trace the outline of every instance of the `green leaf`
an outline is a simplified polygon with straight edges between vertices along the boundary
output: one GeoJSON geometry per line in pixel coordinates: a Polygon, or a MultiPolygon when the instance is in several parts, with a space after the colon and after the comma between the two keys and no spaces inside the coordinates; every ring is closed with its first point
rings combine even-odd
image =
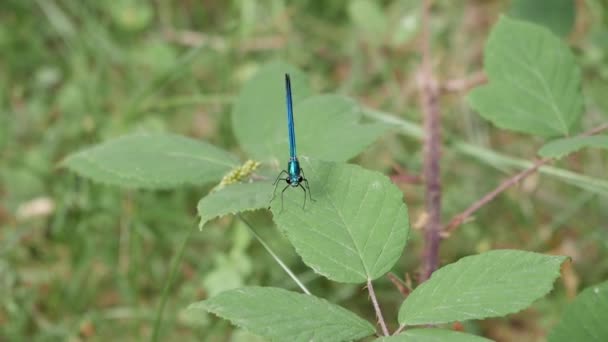
{"type": "Polygon", "coordinates": [[[482,116],[501,128],[543,136],[567,136],[579,120],[583,105],[583,101],[580,89],[581,75],[575,59],[569,48],[548,30],[539,26],[502,17],[491,33],[485,49],[485,70],[489,79],[489,84],[474,89],[469,96],[470,105],[482,116]]]}
{"type": "MultiPolygon", "coordinates": [[[[316,159],[336,161],[345,161],[357,155],[387,130],[389,126],[382,123],[370,123],[366,124],[360,123],[362,116],[362,110],[356,102],[346,97],[335,95],[322,95],[309,98],[303,101],[294,108],[302,119],[297,122],[296,133],[298,152],[305,156],[312,156],[316,159]]],[[[283,157],[288,149],[288,142],[286,134],[281,127],[282,137],[274,156],[283,157]]]]}
{"type": "MultiPolygon", "coordinates": [[[[236,136],[242,148],[247,152],[249,156],[261,160],[266,160],[272,156],[279,157],[276,145],[287,141],[286,105],[284,83],[284,74],[289,73],[291,77],[293,102],[295,107],[303,99],[310,96],[311,92],[306,76],[292,65],[281,62],[273,62],[262,67],[253,78],[246,82],[235,103],[232,114],[232,125],[236,136]]],[[[299,116],[297,110],[293,109],[296,125],[296,133],[298,133],[299,116]]],[[[288,150],[282,150],[280,156],[288,155],[288,150]]]]}
{"type": "Polygon", "coordinates": [[[522,310],[550,291],[554,281],[559,276],[560,266],[566,258],[562,256],[551,256],[516,250],[495,250],[478,255],[465,257],[454,263],[443,267],[435,272],[430,279],[415,289],[407,298],[402,305],[399,312],[399,322],[405,325],[438,324],[451,322],[502,316],[522,310]]]}
{"type": "Polygon", "coordinates": [[[560,36],[564,36],[571,32],[574,24],[576,12],[576,8],[573,0],[512,0],[509,15],[517,19],[528,21],[544,26],[551,30],[556,34],[560,36]]]}
{"type": "Polygon", "coordinates": [[[608,309],[608,282],[604,282],[600,284],[586,289],[576,297],[573,303],[568,306],[560,321],[551,332],[548,339],[549,342],[569,342],[574,341],[599,342],[608,341],[608,309]]]}
{"type": "Polygon", "coordinates": [[[129,135],[111,140],[68,156],[61,165],[87,178],[99,182],[131,188],[171,188],[185,183],[194,184],[203,184],[221,179],[222,175],[237,165],[237,160],[230,154],[210,144],[176,135],[154,133],[129,135]]]}
{"type": "Polygon", "coordinates": [[[210,299],[190,305],[189,310],[203,310],[214,313],[218,316],[229,320],[234,324],[249,331],[274,340],[285,341],[348,341],[362,338],[374,334],[375,328],[369,323],[348,310],[311,295],[305,295],[277,288],[263,287],[246,287],[239,289],[226,291],[210,299]]]}
{"type": "Polygon", "coordinates": [[[560,158],[577,151],[585,147],[591,147],[608,149],[608,135],[597,135],[595,136],[591,136],[567,138],[554,140],[542,146],[538,153],[541,157],[560,158]]]}
{"type": "Polygon", "coordinates": [[[201,228],[209,220],[229,214],[235,214],[240,212],[268,208],[271,197],[271,191],[274,187],[271,182],[253,182],[251,183],[241,183],[228,186],[220,190],[212,192],[200,200],[197,207],[201,220],[199,224],[201,228]]]}
{"type": "Polygon", "coordinates": [[[309,156],[319,159],[345,161],[357,155],[388,129],[389,125],[381,123],[361,123],[363,112],[356,102],[343,96],[332,95],[310,96],[311,92],[302,73],[292,66],[282,63],[273,63],[264,67],[249,81],[245,85],[236,102],[232,116],[235,133],[241,145],[252,157],[262,160],[274,159],[286,160],[288,155],[288,138],[284,83],[284,73],[291,73],[294,108],[295,129],[298,155],[309,156]]]}
{"type": "Polygon", "coordinates": [[[445,341],[454,342],[486,342],[491,340],[478,336],[460,332],[450,330],[433,328],[419,328],[415,329],[409,329],[397,335],[386,337],[382,337],[375,340],[375,342],[441,342],[445,341]]]}
{"type": "Polygon", "coordinates": [[[305,159],[299,161],[310,183],[310,191],[315,202],[308,202],[303,210],[304,191],[297,188],[287,188],[284,195],[284,208],[282,209],[280,194],[272,203],[271,209],[276,223],[285,233],[305,263],[318,273],[336,281],[351,283],[362,283],[370,279],[376,279],[389,271],[401,255],[405,245],[409,229],[407,209],[402,199],[403,194],[389,179],[380,173],[369,171],[354,165],[325,162],[315,162],[305,159]]]}

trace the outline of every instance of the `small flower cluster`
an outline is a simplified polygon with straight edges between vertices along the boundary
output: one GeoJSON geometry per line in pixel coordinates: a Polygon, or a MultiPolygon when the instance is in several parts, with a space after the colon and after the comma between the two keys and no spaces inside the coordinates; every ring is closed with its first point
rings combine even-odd
{"type": "Polygon", "coordinates": [[[244,164],[232,170],[227,174],[223,178],[216,188],[215,190],[219,190],[226,186],[231,184],[238,183],[250,176],[262,163],[255,161],[251,160],[247,160],[244,164]]]}

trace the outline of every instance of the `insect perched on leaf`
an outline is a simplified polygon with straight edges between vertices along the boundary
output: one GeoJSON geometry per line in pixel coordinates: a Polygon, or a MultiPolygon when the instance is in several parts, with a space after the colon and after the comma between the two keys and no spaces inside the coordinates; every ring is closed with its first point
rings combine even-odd
{"type": "Polygon", "coordinates": [[[282,189],[281,196],[281,211],[283,208],[283,194],[288,187],[300,187],[304,192],[304,198],[303,209],[305,208],[307,192],[311,201],[314,201],[311,196],[308,180],[305,178],[304,173],[297,158],[296,151],[296,147],[292,103],[291,84],[289,74],[285,74],[286,99],[287,105],[287,117],[289,141],[290,153],[290,157],[287,165],[287,169],[280,172],[273,184],[275,185],[272,197],[270,201],[274,200],[279,180],[283,180],[288,184],[282,189]],[[280,178],[284,173],[286,178],[280,178]]]}

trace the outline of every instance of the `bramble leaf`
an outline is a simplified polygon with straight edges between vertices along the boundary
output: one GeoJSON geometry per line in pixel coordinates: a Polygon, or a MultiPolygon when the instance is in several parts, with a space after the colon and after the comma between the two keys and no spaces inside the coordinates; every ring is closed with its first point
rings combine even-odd
{"type": "MultiPolygon", "coordinates": [[[[288,149],[278,152],[276,145],[281,142],[287,141],[286,105],[284,83],[284,73],[290,73],[291,77],[293,102],[295,107],[302,100],[310,96],[312,92],[308,84],[307,78],[300,70],[289,64],[277,61],[265,65],[249,80],[245,83],[234,105],[232,113],[232,127],[241,147],[252,157],[259,160],[266,160],[271,156],[284,158],[288,153],[288,149]]],[[[299,113],[294,109],[294,121],[299,124],[299,113]]]]}
{"type": "Polygon", "coordinates": [[[356,340],[374,334],[375,329],[370,323],[351,312],[341,307],[314,296],[297,293],[277,288],[265,287],[247,287],[226,291],[204,301],[190,305],[188,310],[205,310],[230,321],[234,324],[249,331],[274,340],[289,341],[347,341],[356,340]]]}
{"type": "Polygon", "coordinates": [[[370,279],[376,279],[389,271],[401,255],[405,245],[409,229],[408,215],[401,191],[386,177],[379,173],[366,170],[354,165],[304,160],[299,160],[310,183],[310,192],[315,202],[308,201],[303,210],[304,192],[299,188],[286,188],[283,209],[281,204],[280,187],[271,207],[275,222],[285,233],[305,263],[317,272],[332,280],[349,283],[362,283],[370,279]]]}
{"type": "MultiPolygon", "coordinates": [[[[335,95],[319,95],[304,100],[297,105],[294,110],[298,112],[302,119],[297,122],[296,131],[298,152],[305,156],[313,156],[317,160],[345,161],[357,155],[387,130],[389,126],[382,123],[361,123],[362,111],[356,102],[346,97],[335,95]]],[[[277,147],[277,156],[283,156],[288,149],[287,139],[283,136],[277,147]]]]}
{"type": "Polygon", "coordinates": [[[561,342],[580,341],[599,342],[608,341],[608,309],[608,282],[604,282],[590,287],[581,292],[571,304],[566,309],[560,321],[551,332],[548,339],[549,342],[561,342]]]}
{"type": "Polygon", "coordinates": [[[595,136],[589,136],[568,138],[558,139],[550,142],[542,146],[538,153],[541,157],[560,158],[586,147],[591,147],[608,149],[608,135],[597,135],[595,136]]]}
{"type": "Polygon", "coordinates": [[[479,114],[499,127],[516,131],[548,137],[553,136],[568,136],[578,122],[583,108],[583,101],[580,88],[581,80],[580,70],[573,55],[567,46],[548,30],[540,26],[502,17],[491,33],[485,48],[484,68],[490,83],[474,89],[469,95],[469,103],[479,114]]]}
{"type": "Polygon", "coordinates": [[[271,197],[271,191],[274,187],[271,182],[254,182],[250,183],[240,183],[227,186],[224,188],[210,193],[204,197],[198,202],[197,209],[201,220],[199,226],[201,227],[209,220],[229,214],[235,214],[241,212],[268,208],[271,197]]]}
{"type": "Polygon", "coordinates": [[[451,330],[434,328],[417,328],[415,329],[409,329],[397,335],[386,337],[382,337],[373,341],[376,342],[441,342],[445,341],[454,342],[489,342],[491,340],[478,336],[451,330]]]}
{"type": "Polygon", "coordinates": [[[305,77],[301,72],[291,65],[279,62],[275,62],[262,67],[254,77],[245,84],[236,102],[232,115],[235,134],[241,145],[251,156],[259,160],[287,160],[288,152],[288,137],[284,82],[284,74],[288,72],[291,76],[294,108],[293,108],[298,155],[312,157],[325,160],[345,161],[356,156],[388,129],[389,125],[381,123],[362,123],[362,110],[356,102],[343,96],[331,95],[312,96],[305,77]]]}
{"type": "Polygon", "coordinates": [[[502,316],[522,310],[550,291],[556,278],[560,276],[560,267],[566,258],[562,256],[552,256],[517,250],[495,250],[481,254],[465,257],[454,263],[443,267],[435,272],[430,279],[419,286],[406,298],[399,311],[399,323],[406,325],[437,324],[502,316]]]}
{"type": "Polygon", "coordinates": [[[132,134],[104,142],[71,155],[64,160],[61,165],[81,175],[94,181],[130,188],[164,189],[171,188],[184,184],[203,184],[219,180],[228,171],[237,165],[237,159],[227,152],[208,143],[177,135],[153,133],[149,134],[132,134]]]}
{"type": "Polygon", "coordinates": [[[565,36],[572,30],[574,24],[576,13],[575,0],[512,0],[510,8],[509,15],[516,19],[528,21],[544,26],[553,31],[556,35],[565,36]]]}

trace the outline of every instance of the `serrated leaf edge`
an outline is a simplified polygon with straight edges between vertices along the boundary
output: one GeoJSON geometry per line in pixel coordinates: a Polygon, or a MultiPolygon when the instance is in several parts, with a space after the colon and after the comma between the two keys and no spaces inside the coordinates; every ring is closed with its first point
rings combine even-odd
{"type": "MultiPolygon", "coordinates": [[[[546,255],[547,256],[556,259],[561,259],[560,268],[558,268],[554,271],[552,273],[554,280],[543,289],[540,291],[540,295],[535,299],[531,301],[529,305],[524,307],[520,309],[515,309],[510,311],[506,311],[503,315],[493,316],[487,316],[479,318],[468,319],[464,321],[473,320],[480,320],[495,317],[501,317],[517,313],[523,311],[531,305],[536,301],[545,296],[552,291],[555,285],[555,281],[561,273],[561,265],[566,261],[572,259],[568,256],[546,255]]],[[[405,323],[400,319],[398,314],[398,320],[400,324],[408,326],[415,326],[427,324],[439,324],[450,323],[459,321],[460,320],[452,321],[445,321],[437,322],[439,321],[427,322],[405,323]]],[[[453,263],[443,266],[446,267],[454,267],[464,259],[477,256],[482,254],[477,254],[465,257],[464,257],[453,263]]],[[[429,279],[430,281],[436,274],[435,272],[429,279]]],[[[419,286],[424,286],[428,284],[428,281],[419,286]]]]}

